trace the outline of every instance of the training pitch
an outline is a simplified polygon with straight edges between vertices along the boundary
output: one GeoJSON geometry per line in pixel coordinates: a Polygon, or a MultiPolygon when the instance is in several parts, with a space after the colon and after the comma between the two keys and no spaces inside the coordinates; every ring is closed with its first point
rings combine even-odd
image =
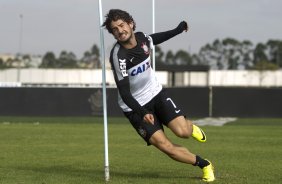
{"type": "MultiPolygon", "coordinates": [[[[58,117],[54,118],[34,117],[0,117],[0,184],[104,184],[104,147],[103,118],[75,117],[58,117]]],[[[200,143],[192,139],[181,139],[176,137],[167,128],[165,131],[174,143],[186,146],[192,152],[197,153],[204,158],[211,160],[215,166],[217,180],[212,183],[233,184],[273,184],[282,182],[282,119],[238,119],[234,122],[228,123],[223,126],[203,126],[208,138],[206,143],[200,143]]],[[[136,134],[128,121],[124,118],[108,118],[109,140],[110,184],[188,184],[200,183],[201,170],[192,166],[173,161],[153,147],[147,147],[144,141],[136,134]]]]}

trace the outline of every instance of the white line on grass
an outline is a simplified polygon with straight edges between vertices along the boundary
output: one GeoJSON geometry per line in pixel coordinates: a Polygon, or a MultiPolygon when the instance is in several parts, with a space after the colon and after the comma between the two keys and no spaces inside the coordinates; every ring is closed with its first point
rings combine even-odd
{"type": "Polygon", "coordinates": [[[233,117],[220,117],[216,118],[206,117],[208,118],[199,119],[194,121],[195,124],[201,126],[207,125],[216,126],[222,126],[227,123],[232,122],[237,120],[237,118],[233,117]]]}

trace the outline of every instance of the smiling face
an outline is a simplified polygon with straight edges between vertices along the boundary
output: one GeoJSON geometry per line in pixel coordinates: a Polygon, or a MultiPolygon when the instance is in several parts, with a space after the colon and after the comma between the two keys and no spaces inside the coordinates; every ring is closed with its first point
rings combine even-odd
{"type": "Polygon", "coordinates": [[[128,23],[120,19],[116,20],[118,21],[112,21],[111,24],[112,33],[116,40],[122,44],[126,44],[129,43],[132,38],[134,33],[133,32],[133,23],[128,23]]]}

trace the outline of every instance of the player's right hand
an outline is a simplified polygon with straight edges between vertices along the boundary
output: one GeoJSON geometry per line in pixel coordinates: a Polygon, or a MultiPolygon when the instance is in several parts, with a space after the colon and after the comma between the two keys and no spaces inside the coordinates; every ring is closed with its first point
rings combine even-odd
{"type": "Polygon", "coordinates": [[[154,124],[154,118],[153,114],[145,114],[144,118],[142,119],[147,123],[149,123],[154,124]]]}
{"type": "Polygon", "coordinates": [[[184,31],[187,32],[189,28],[187,22],[186,21],[182,21],[182,23],[181,21],[177,27],[178,30],[182,32],[184,31]]]}

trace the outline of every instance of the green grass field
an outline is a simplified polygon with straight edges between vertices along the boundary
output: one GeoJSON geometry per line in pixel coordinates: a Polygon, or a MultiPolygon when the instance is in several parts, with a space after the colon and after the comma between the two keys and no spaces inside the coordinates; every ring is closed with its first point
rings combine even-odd
{"type": "MultiPolygon", "coordinates": [[[[17,117],[0,117],[0,184],[97,184],[104,183],[104,157],[103,122],[101,118],[78,117],[54,118],[35,117],[31,118],[17,117]]],[[[221,127],[207,126],[203,127],[208,137],[207,143],[199,143],[192,139],[181,139],[176,137],[167,129],[165,130],[174,143],[186,146],[189,150],[213,161],[216,169],[217,180],[212,183],[233,184],[267,184],[282,183],[282,119],[241,119],[221,127]]],[[[109,140],[110,184],[188,184],[200,183],[201,170],[195,167],[175,162],[151,146],[147,147],[145,143],[135,132],[126,119],[122,118],[109,118],[109,140]]]]}

